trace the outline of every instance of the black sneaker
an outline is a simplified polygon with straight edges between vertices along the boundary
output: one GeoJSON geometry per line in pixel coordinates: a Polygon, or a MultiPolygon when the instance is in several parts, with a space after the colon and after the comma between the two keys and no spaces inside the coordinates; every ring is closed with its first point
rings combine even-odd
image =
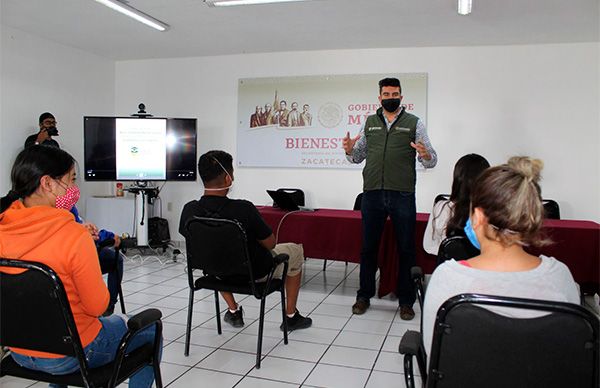
{"type": "Polygon", "coordinates": [[[239,328],[244,326],[243,315],[243,311],[242,306],[239,306],[237,311],[234,313],[230,312],[232,311],[227,310],[224,316],[224,321],[228,323],[232,326],[236,328],[239,328]]]}
{"type": "MultiPolygon", "coordinates": [[[[294,316],[290,318],[286,316],[287,322],[287,326],[288,332],[290,331],[308,328],[312,325],[312,319],[307,317],[302,316],[296,308],[294,316]]],[[[280,328],[283,332],[283,322],[280,326],[280,328]]]]}

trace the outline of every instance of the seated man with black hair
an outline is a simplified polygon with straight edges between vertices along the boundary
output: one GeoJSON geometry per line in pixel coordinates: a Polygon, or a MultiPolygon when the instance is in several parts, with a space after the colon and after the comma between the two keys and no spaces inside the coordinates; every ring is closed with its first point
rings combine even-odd
{"type": "MultiPolygon", "coordinates": [[[[248,242],[248,251],[253,265],[254,277],[258,282],[266,280],[266,276],[272,267],[273,261],[268,259],[274,255],[284,253],[289,255],[289,266],[285,284],[287,297],[286,306],[288,331],[307,328],[312,325],[312,318],[302,317],[296,308],[296,304],[301,283],[301,272],[304,259],[302,246],[294,243],[276,244],[275,238],[270,228],[264,221],[256,208],[251,202],[244,200],[236,200],[228,198],[227,194],[233,183],[233,169],[232,156],[225,151],[209,151],[200,157],[198,163],[198,171],[205,187],[203,196],[198,200],[191,201],[184,206],[180,220],[179,232],[187,239],[188,237],[185,228],[186,222],[195,216],[210,217],[237,220],[243,227],[246,233],[248,242]]],[[[229,307],[223,319],[234,327],[240,327],[244,325],[242,307],[237,304],[232,293],[226,292],[220,292],[229,307]]],[[[281,278],[284,265],[280,265],[275,272],[275,277],[281,278]]]]}

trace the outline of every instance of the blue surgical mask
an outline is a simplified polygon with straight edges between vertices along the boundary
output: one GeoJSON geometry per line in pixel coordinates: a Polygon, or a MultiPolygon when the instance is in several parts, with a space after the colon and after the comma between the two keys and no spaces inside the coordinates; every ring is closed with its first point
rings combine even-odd
{"type": "Polygon", "coordinates": [[[475,247],[480,250],[481,248],[480,244],[478,240],[475,232],[472,226],[471,219],[469,218],[464,228],[464,231],[471,244],[475,247]]]}

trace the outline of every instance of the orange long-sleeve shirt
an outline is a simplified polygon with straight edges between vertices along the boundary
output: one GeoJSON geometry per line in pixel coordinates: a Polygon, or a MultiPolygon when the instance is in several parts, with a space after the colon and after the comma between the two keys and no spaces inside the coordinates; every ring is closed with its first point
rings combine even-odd
{"type": "MultiPolygon", "coordinates": [[[[46,264],[56,272],[63,283],[70,305],[82,344],[84,347],[94,340],[102,327],[98,318],[107,308],[109,300],[109,293],[102,277],[96,248],[90,233],[81,225],[76,222],[72,214],[65,210],[44,206],[25,207],[21,201],[15,201],[4,213],[0,214],[0,257],[40,262],[46,264]]],[[[24,349],[12,348],[15,353],[37,357],[56,358],[64,356],[49,353],[39,352],[24,349]]],[[[9,273],[19,272],[5,267],[1,271],[9,273]]]]}

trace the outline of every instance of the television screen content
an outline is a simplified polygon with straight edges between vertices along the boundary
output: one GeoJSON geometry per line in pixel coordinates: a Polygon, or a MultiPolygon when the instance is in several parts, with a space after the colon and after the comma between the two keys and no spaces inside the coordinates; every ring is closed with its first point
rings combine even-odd
{"type": "Polygon", "coordinates": [[[150,180],[171,181],[196,181],[196,119],[178,118],[97,117],[86,116],[84,120],[84,176],[86,181],[106,181],[117,180],[146,181],[150,180]]]}

